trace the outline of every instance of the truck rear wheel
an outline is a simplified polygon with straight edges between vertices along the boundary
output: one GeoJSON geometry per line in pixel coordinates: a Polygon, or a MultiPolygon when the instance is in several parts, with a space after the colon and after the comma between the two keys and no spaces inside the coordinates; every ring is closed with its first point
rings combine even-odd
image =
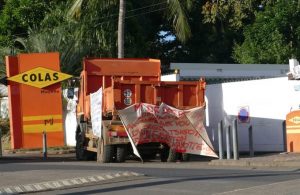
{"type": "Polygon", "coordinates": [[[76,159],[79,160],[92,160],[94,158],[94,154],[92,152],[85,150],[85,141],[84,132],[80,131],[77,131],[76,138],[76,159]]]}
{"type": "Polygon", "coordinates": [[[161,162],[167,162],[169,152],[169,148],[170,149],[168,145],[164,144],[163,143],[161,150],[160,156],[161,162]]]}
{"type": "Polygon", "coordinates": [[[125,161],[127,154],[127,145],[117,145],[116,148],[116,162],[121,163],[121,162],[125,162],[125,161]]]}
{"type": "Polygon", "coordinates": [[[97,161],[103,163],[108,163],[113,161],[114,151],[114,146],[112,145],[106,145],[105,146],[104,141],[103,139],[99,139],[97,149],[97,161]]]}
{"type": "Polygon", "coordinates": [[[86,160],[87,158],[87,156],[84,149],[84,145],[81,137],[80,135],[78,136],[76,136],[76,159],[79,160],[86,160]]]}
{"type": "Polygon", "coordinates": [[[186,153],[182,153],[182,161],[186,162],[190,161],[190,154],[186,153]]]}
{"type": "Polygon", "coordinates": [[[167,162],[176,162],[176,161],[178,158],[178,152],[177,154],[176,150],[170,148],[169,151],[167,162]]]}

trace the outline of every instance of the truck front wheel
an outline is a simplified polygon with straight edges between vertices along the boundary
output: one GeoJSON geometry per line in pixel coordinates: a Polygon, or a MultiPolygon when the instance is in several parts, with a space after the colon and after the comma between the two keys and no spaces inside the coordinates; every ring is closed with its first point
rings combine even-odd
{"type": "Polygon", "coordinates": [[[106,145],[105,146],[104,141],[103,139],[99,139],[98,141],[97,152],[97,161],[103,163],[108,163],[113,161],[114,149],[114,145],[106,145]]]}
{"type": "Polygon", "coordinates": [[[125,162],[125,161],[127,154],[127,145],[116,145],[116,162],[121,163],[121,162],[125,162]]]}

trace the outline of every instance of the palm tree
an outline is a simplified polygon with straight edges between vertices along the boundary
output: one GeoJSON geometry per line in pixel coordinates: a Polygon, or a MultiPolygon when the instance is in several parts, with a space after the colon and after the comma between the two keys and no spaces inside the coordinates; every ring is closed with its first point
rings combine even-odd
{"type": "Polygon", "coordinates": [[[171,21],[173,21],[173,27],[178,38],[181,42],[185,42],[186,41],[190,38],[191,34],[191,30],[189,25],[188,22],[187,16],[187,12],[192,8],[193,0],[187,0],[183,1],[177,0],[168,0],[168,13],[167,11],[168,19],[171,21]]]}
{"type": "Polygon", "coordinates": [[[119,5],[119,11],[118,28],[118,58],[124,58],[124,34],[125,18],[125,8],[126,8],[125,4],[125,0],[120,0],[119,5]]]}
{"type": "MultiPolygon", "coordinates": [[[[177,0],[163,0],[158,0],[158,2],[166,2],[168,8],[166,13],[168,21],[172,21],[173,28],[175,29],[175,33],[179,40],[182,42],[186,42],[191,35],[191,31],[188,22],[186,14],[190,10],[192,6],[193,0],[183,0],[185,1],[177,0]]],[[[123,59],[124,55],[124,34],[126,2],[125,0],[119,0],[119,8],[118,31],[118,57],[123,59]]],[[[83,0],[75,0],[72,7],[69,11],[69,15],[73,17],[79,17],[81,14],[81,9],[83,4],[83,0]]],[[[112,2],[116,3],[117,0],[102,0],[99,4],[99,0],[89,0],[90,5],[96,4],[99,6],[104,6],[106,3],[111,4],[112,2]]],[[[94,9],[98,6],[93,6],[94,9]]]]}

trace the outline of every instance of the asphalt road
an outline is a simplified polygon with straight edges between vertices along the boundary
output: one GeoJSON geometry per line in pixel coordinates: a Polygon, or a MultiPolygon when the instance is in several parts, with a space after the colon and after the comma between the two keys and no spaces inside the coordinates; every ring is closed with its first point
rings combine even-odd
{"type": "Polygon", "coordinates": [[[75,188],[63,189],[52,191],[40,192],[37,194],[120,194],[124,195],[141,194],[161,194],[165,195],[178,194],[279,194],[299,194],[300,190],[300,171],[294,168],[286,169],[280,169],[276,168],[268,169],[260,169],[225,167],[213,167],[208,165],[208,161],[199,161],[175,163],[161,163],[158,161],[147,162],[143,164],[135,160],[130,160],[125,163],[99,164],[93,161],[83,162],[75,161],[72,155],[61,157],[52,157],[45,161],[40,158],[34,157],[24,157],[0,159],[0,187],[7,186],[33,183],[35,182],[52,181],[58,179],[63,179],[107,173],[116,173],[122,171],[130,171],[144,174],[144,176],[131,178],[114,179],[107,182],[100,182],[89,185],[78,186],[75,188]]]}
{"type": "MultiPolygon", "coordinates": [[[[137,172],[146,174],[148,176],[137,178],[131,181],[116,181],[111,183],[101,184],[90,186],[42,193],[45,194],[119,194],[127,195],[138,194],[144,195],[153,194],[162,194],[166,195],[183,194],[299,194],[300,188],[300,173],[296,170],[281,171],[273,170],[251,170],[229,169],[209,169],[201,168],[197,169],[181,168],[146,168],[126,167],[125,170],[133,170],[137,172]]],[[[118,170],[123,169],[122,167],[114,167],[109,169],[118,170]]]]}

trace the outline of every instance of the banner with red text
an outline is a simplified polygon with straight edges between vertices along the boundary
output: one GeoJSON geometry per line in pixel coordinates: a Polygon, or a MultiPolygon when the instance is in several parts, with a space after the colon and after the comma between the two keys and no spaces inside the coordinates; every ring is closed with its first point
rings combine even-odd
{"type": "Polygon", "coordinates": [[[181,153],[186,153],[202,155],[206,156],[217,157],[217,155],[214,150],[203,123],[204,117],[204,107],[198,107],[188,110],[180,110],[163,103],[159,106],[143,103],[139,103],[118,111],[119,115],[123,123],[134,148],[139,144],[154,142],[166,143],[171,148],[181,153]]]}

